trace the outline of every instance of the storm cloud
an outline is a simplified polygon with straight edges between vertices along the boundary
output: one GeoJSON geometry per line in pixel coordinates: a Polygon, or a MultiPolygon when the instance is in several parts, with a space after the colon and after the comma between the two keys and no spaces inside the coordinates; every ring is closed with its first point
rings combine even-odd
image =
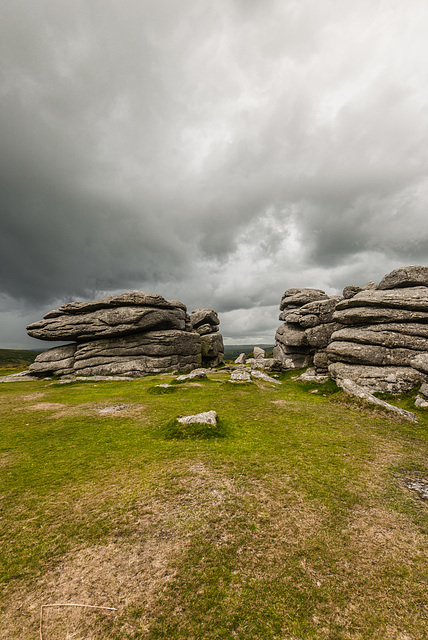
{"type": "Polygon", "coordinates": [[[272,341],[282,292],[290,286],[315,286],[334,294],[348,284],[363,284],[401,265],[428,263],[428,73],[426,68],[428,7],[424,1],[278,0],[144,0],[3,0],[0,28],[0,330],[0,346],[30,345],[23,327],[55,304],[132,289],[151,291],[185,302],[190,309],[209,305],[220,312],[222,333],[231,341],[272,341]]]}

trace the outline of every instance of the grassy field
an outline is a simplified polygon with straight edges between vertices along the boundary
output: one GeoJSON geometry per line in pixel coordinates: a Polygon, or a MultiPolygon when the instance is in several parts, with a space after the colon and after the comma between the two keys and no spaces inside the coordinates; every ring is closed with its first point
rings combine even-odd
{"type": "MultiPolygon", "coordinates": [[[[358,405],[344,398],[331,382],[323,385],[296,382],[290,374],[281,375],[282,385],[261,382],[231,385],[225,372],[212,372],[206,380],[177,384],[161,393],[154,385],[171,382],[175,376],[165,375],[118,382],[73,382],[65,385],[53,380],[1,384],[0,482],[1,508],[0,533],[1,577],[0,639],[34,640],[39,637],[41,604],[82,604],[116,609],[56,606],[43,609],[42,640],[171,640],[261,640],[352,639],[421,640],[428,637],[427,569],[428,505],[411,487],[410,481],[427,480],[428,412],[416,409],[419,422],[413,425],[358,405]],[[165,426],[178,416],[216,409],[222,421],[222,437],[170,439],[165,426]]],[[[413,411],[410,395],[396,403],[413,411]]]]}

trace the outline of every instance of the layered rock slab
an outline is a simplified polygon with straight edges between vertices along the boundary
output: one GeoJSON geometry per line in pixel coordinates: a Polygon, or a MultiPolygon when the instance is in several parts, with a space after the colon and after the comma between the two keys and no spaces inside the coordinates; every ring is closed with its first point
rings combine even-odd
{"type": "Polygon", "coordinates": [[[219,322],[218,314],[213,310],[209,308],[195,309],[190,315],[190,323],[192,330],[198,333],[201,337],[201,351],[203,364],[207,366],[216,366],[224,361],[224,345],[222,336],[218,333],[220,320],[219,322]]]}
{"type": "Polygon", "coordinates": [[[113,337],[146,331],[175,329],[184,331],[186,327],[186,311],[180,307],[170,308],[135,305],[137,306],[106,307],[91,311],[78,310],[74,315],[68,312],[52,317],[45,316],[43,320],[31,324],[27,327],[27,331],[30,336],[38,339],[54,341],[64,340],[87,340],[105,337],[113,337]]]}
{"type": "Polygon", "coordinates": [[[280,360],[284,369],[300,368],[314,364],[318,374],[327,372],[328,363],[325,351],[333,332],[343,326],[333,321],[333,316],[337,306],[338,302],[342,300],[341,296],[328,296],[323,290],[307,288],[303,289],[289,289],[283,295],[280,306],[281,313],[279,319],[285,322],[279,327],[275,337],[274,358],[280,360]]]}
{"type": "Polygon", "coordinates": [[[428,266],[411,266],[397,269],[385,276],[377,287],[359,291],[338,303],[333,318],[337,322],[343,324],[342,328],[333,333],[326,351],[329,363],[329,373],[336,381],[347,378],[371,391],[402,393],[409,390],[421,381],[426,373],[420,363],[424,363],[428,352],[428,266]]]}
{"type": "Polygon", "coordinates": [[[219,330],[219,318],[214,310],[198,309],[189,317],[184,304],[177,301],[169,301],[158,295],[141,292],[129,292],[116,296],[110,296],[94,301],[69,303],[46,314],[42,320],[31,324],[26,330],[33,337],[48,340],[75,340],[74,344],[53,348],[39,355],[29,369],[33,375],[61,375],[76,374],[84,376],[109,376],[114,375],[137,376],[171,370],[188,371],[205,364],[211,366],[223,360],[223,340],[219,330]],[[198,330],[194,331],[192,319],[198,330]]]}

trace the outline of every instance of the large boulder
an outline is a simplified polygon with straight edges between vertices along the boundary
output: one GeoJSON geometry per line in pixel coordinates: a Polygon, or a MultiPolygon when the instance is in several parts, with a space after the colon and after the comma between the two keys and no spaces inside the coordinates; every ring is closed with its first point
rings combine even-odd
{"type": "Polygon", "coordinates": [[[385,323],[428,323],[428,310],[411,311],[407,309],[403,309],[383,307],[356,307],[336,310],[334,314],[334,320],[339,323],[350,325],[382,324],[385,323]]]}
{"type": "Polygon", "coordinates": [[[412,311],[428,311],[428,288],[423,286],[414,286],[416,287],[382,290],[373,290],[361,291],[351,298],[338,302],[336,309],[338,311],[358,307],[375,307],[395,309],[404,309],[412,311]]]}
{"type": "Polygon", "coordinates": [[[207,325],[211,327],[211,332],[218,331],[218,326],[220,323],[217,312],[211,309],[207,308],[197,309],[191,312],[190,317],[190,321],[193,329],[197,330],[201,327],[207,325]]]}
{"type": "Polygon", "coordinates": [[[287,308],[297,308],[314,301],[329,299],[326,293],[319,289],[304,288],[300,289],[293,288],[285,291],[281,299],[280,308],[281,311],[287,308]]]}
{"type": "Polygon", "coordinates": [[[423,364],[428,358],[428,267],[411,266],[397,269],[384,277],[376,288],[366,287],[338,303],[333,318],[343,326],[332,334],[326,352],[330,364],[329,371],[333,377],[348,378],[372,390],[399,393],[406,391],[417,383],[425,372],[423,364]],[[362,377],[362,381],[355,378],[362,377]]]}
{"type": "Polygon", "coordinates": [[[333,380],[337,381],[349,379],[366,389],[372,392],[399,394],[405,393],[420,383],[422,378],[420,373],[411,367],[379,366],[355,365],[338,362],[329,365],[328,371],[333,380]]]}
{"type": "Polygon", "coordinates": [[[277,330],[275,338],[274,358],[280,360],[284,369],[306,367],[314,362],[317,374],[325,373],[327,369],[327,360],[325,355],[316,358],[316,365],[314,359],[319,350],[325,350],[332,333],[343,325],[333,321],[336,305],[342,300],[341,296],[328,296],[323,290],[303,288],[305,289],[288,289],[282,297],[280,307],[281,313],[279,317],[284,323],[277,330]]]}
{"type": "Polygon", "coordinates": [[[381,290],[390,289],[394,289],[404,287],[418,286],[422,285],[428,288],[428,266],[412,265],[413,266],[402,267],[394,270],[385,276],[383,278],[377,288],[381,290]]]}
{"type": "Polygon", "coordinates": [[[112,296],[90,302],[73,303],[67,304],[45,315],[43,320],[31,324],[27,327],[27,331],[30,336],[38,339],[55,341],[64,340],[87,340],[105,337],[115,337],[145,331],[174,329],[183,331],[186,327],[186,309],[183,304],[175,301],[168,301],[161,297],[153,294],[137,295],[143,292],[130,292],[119,296],[112,296]]]}
{"type": "Polygon", "coordinates": [[[200,337],[201,345],[201,352],[202,362],[205,366],[209,366],[213,367],[219,365],[224,359],[224,347],[222,335],[218,333],[204,334],[200,337]]]}
{"type": "Polygon", "coordinates": [[[34,375],[65,375],[73,373],[74,362],[74,358],[77,346],[76,344],[71,344],[52,348],[39,354],[29,368],[30,373],[34,375]]]}
{"type": "Polygon", "coordinates": [[[75,373],[81,375],[122,375],[133,376],[154,373],[159,373],[170,369],[189,370],[201,364],[201,346],[198,334],[174,330],[167,331],[156,331],[109,339],[102,339],[78,344],[75,355],[74,364],[75,373]]]}

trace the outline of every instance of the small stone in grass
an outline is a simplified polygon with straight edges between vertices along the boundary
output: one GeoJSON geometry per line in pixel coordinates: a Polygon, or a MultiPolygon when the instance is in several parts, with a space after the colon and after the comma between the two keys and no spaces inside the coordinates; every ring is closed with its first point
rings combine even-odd
{"type": "Polygon", "coordinates": [[[251,382],[251,377],[249,372],[245,370],[237,369],[235,369],[232,373],[230,378],[231,382],[251,382]]]}
{"type": "Polygon", "coordinates": [[[178,422],[185,424],[195,423],[208,424],[213,426],[217,426],[218,420],[218,416],[216,412],[212,410],[212,411],[205,412],[201,413],[182,417],[177,419],[178,422]]]}
{"type": "Polygon", "coordinates": [[[205,378],[207,377],[206,370],[204,369],[195,369],[190,373],[185,375],[181,375],[177,377],[177,381],[181,381],[180,382],[197,378],[205,378]]]}

